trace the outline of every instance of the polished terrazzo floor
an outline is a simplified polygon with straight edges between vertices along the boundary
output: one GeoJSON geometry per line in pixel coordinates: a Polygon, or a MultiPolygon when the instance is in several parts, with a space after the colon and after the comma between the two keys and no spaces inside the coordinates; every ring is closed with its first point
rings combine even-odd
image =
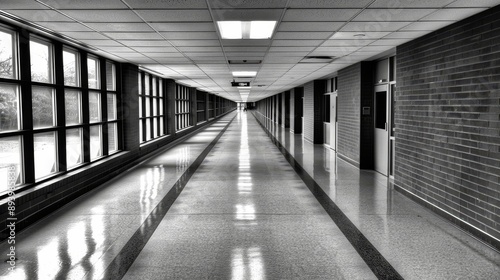
{"type": "MultiPolygon", "coordinates": [[[[373,265],[363,259],[359,246],[346,237],[329,213],[325,209],[250,112],[234,112],[171,149],[159,154],[17,235],[19,258],[15,272],[7,274],[7,263],[0,263],[0,278],[5,279],[294,279],[377,279],[373,265]]],[[[261,118],[262,123],[313,179],[330,201],[336,205],[357,229],[404,279],[500,279],[500,255],[420,206],[391,189],[386,178],[375,172],[359,170],[337,158],[332,150],[305,142],[300,137],[261,118]]],[[[1,254],[7,254],[7,244],[3,243],[0,247],[1,254]]]]}

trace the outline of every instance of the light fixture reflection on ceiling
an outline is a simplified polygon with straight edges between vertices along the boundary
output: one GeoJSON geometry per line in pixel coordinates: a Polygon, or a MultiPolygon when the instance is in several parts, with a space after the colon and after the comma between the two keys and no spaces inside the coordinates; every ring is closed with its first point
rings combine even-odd
{"type": "Polygon", "coordinates": [[[274,31],[276,25],[276,21],[219,21],[217,22],[221,35],[222,39],[270,39],[274,31]]]}

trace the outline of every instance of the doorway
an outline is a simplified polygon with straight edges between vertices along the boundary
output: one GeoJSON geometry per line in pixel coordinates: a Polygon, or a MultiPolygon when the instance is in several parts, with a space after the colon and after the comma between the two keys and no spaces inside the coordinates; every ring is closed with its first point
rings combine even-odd
{"type": "Polygon", "coordinates": [[[380,173],[386,176],[388,175],[389,142],[389,134],[388,125],[389,109],[388,86],[387,84],[385,85],[381,85],[375,86],[374,101],[374,115],[375,119],[374,124],[374,169],[380,173]]]}

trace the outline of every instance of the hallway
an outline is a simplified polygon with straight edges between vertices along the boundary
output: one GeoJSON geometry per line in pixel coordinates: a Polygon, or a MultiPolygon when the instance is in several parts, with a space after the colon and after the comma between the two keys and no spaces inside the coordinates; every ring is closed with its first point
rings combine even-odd
{"type": "MultiPolygon", "coordinates": [[[[262,128],[250,112],[231,113],[172,148],[161,152],[99,188],[83,196],[19,234],[16,241],[18,259],[15,275],[1,274],[9,279],[296,279],[377,279],[374,269],[392,279],[494,279],[500,275],[500,259],[499,254],[412,201],[388,187],[386,178],[373,171],[362,171],[335,157],[335,153],[321,145],[312,145],[283,128],[267,125],[275,138],[322,190],[327,196],[318,201],[316,191],[312,192],[262,128]],[[362,259],[366,247],[357,248],[362,242],[352,244],[341,230],[350,225],[337,225],[331,210],[324,211],[325,202],[337,206],[356,228],[347,231],[358,231],[373,244],[370,254],[387,259],[388,263],[375,268],[362,259]]],[[[8,253],[8,244],[3,243],[0,250],[4,256],[8,253]]],[[[6,273],[8,265],[2,261],[0,268],[6,273]]],[[[260,119],[266,127],[265,119],[260,119]]]]}

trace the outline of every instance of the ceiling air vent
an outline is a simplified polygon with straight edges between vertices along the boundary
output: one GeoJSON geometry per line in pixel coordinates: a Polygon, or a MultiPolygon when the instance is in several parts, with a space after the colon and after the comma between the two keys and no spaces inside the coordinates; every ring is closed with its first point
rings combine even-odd
{"type": "Polygon", "coordinates": [[[307,56],[303,58],[299,63],[327,63],[332,62],[335,58],[331,56],[307,56]]]}
{"type": "Polygon", "coordinates": [[[260,60],[228,60],[228,63],[231,64],[261,64],[262,61],[260,60]]]}

